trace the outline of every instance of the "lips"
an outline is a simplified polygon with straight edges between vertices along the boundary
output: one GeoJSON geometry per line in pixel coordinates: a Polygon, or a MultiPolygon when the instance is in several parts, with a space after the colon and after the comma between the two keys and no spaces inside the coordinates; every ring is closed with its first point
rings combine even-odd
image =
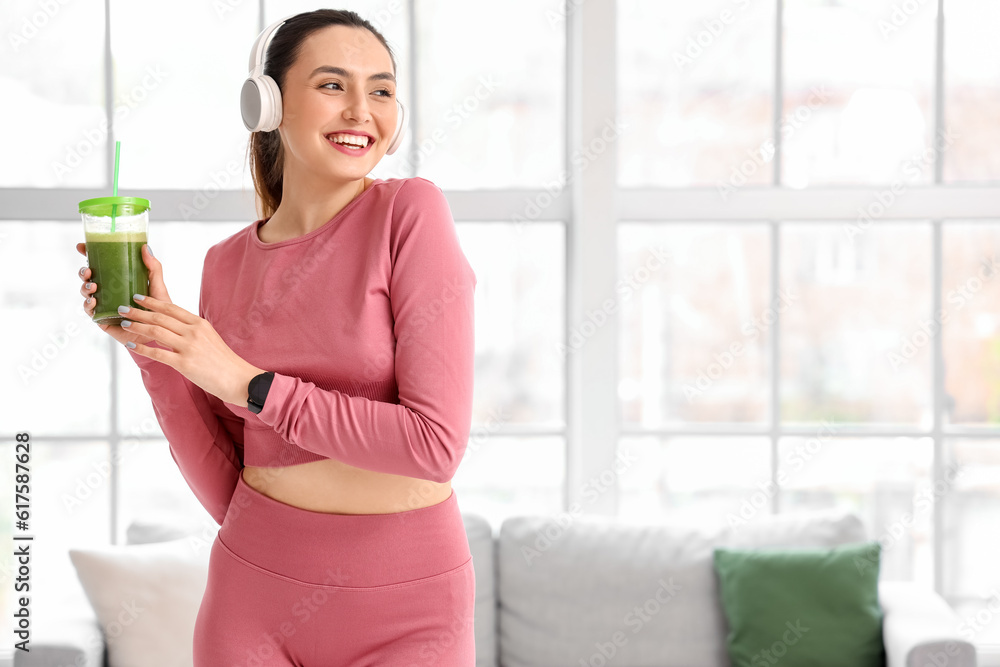
{"type": "Polygon", "coordinates": [[[369,135],[358,133],[345,133],[355,136],[364,138],[367,142],[365,146],[360,146],[353,144],[336,142],[330,137],[340,134],[346,134],[342,132],[328,134],[324,136],[328,143],[335,149],[349,156],[363,156],[372,150],[375,142],[373,138],[369,135]]]}
{"type": "Polygon", "coordinates": [[[337,131],[324,135],[327,140],[333,142],[333,137],[337,135],[349,135],[357,137],[362,137],[368,140],[363,148],[366,148],[374,143],[375,139],[370,134],[352,131],[337,131]]]}

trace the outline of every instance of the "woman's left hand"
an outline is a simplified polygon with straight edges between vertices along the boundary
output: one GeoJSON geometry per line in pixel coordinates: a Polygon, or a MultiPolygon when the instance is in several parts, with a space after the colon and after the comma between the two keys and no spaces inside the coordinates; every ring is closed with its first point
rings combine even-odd
{"type": "Polygon", "coordinates": [[[137,343],[134,352],[169,365],[207,392],[226,402],[245,406],[247,399],[247,385],[254,376],[264,372],[238,356],[224,341],[209,321],[177,305],[148,296],[139,302],[148,310],[133,308],[123,315],[130,324],[127,329],[154,339],[158,343],[172,349],[168,350],[137,343]]]}

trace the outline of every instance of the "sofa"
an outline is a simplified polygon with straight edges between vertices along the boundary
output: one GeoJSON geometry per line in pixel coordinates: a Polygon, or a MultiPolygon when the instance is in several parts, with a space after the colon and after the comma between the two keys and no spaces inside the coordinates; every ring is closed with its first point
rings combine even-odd
{"type": "MultiPolygon", "coordinates": [[[[673,667],[729,667],[726,645],[727,624],[712,558],[713,548],[830,547],[872,540],[857,514],[831,511],[815,511],[762,517],[744,525],[707,527],[666,521],[653,524],[591,516],[531,515],[507,517],[497,529],[476,513],[462,512],[476,574],[475,638],[477,667],[567,667],[611,665],[673,667]]],[[[878,600],[883,612],[882,635],[888,667],[923,667],[927,665],[975,667],[977,659],[975,646],[958,635],[959,617],[938,594],[913,582],[878,580],[878,600]]],[[[74,609],[63,609],[58,619],[47,619],[38,605],[31,652],[16,652],[14,667],[110,667],[102,627],[85,596],[74,609]]],[[[192,527],[136,522],[127,529],[129,549],[185,537],[192,527]]],[[[195,594],[207,569],[208,548],[203,550],[191,573],[195,594]]],[[[198,598],[190,595],[179,603],[196,613],[198,598]]]]}

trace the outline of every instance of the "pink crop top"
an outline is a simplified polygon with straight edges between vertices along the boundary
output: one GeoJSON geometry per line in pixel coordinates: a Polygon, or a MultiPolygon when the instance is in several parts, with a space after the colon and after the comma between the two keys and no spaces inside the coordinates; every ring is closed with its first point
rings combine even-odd
{"type": "Polygon", "coordinates": [[[459,244],[453,218],[443,192],[429,180],[418,178],[376,180],[323,226],[302,236],[273,243],[261,242],[256,229],[267,222],[259,220],[208,249],[204,262],[198,314],[209,321],[234,352],[254,365],[275,373],[263,411],[257,414],[207,393],[173,368],[131,350],[173,458],[198,499],[221,526],[242,466],[282,467],[330,458],[359,468],[441,482],[451,480],[465,452],[471,427],[474,359],[474,291],[477,279],[459,244]]]}

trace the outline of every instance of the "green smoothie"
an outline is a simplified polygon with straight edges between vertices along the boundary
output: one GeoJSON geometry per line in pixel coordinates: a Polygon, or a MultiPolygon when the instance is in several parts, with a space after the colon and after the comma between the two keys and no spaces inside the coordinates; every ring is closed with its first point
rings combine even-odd
{"type": "Polygon", "coordinates": [[[86,243],[88,264],[92,272],[91,280],[97,287],[93,295],[97,302],[93,318],[95,322],[119,326],[123,318],[117,310],[120,305],[140,307],[131,296],[136,293],[148,295],[148,270],[141,256],[141,248],[147,241],[147,232],[127,231],[119,231],[112,233],[86,233],[86,243]]]}

